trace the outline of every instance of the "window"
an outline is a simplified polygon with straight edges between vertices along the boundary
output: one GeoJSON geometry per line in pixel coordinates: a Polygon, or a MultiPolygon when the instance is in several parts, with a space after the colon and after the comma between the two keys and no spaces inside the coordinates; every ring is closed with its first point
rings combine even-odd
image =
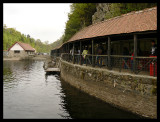
{"type": "Polygon", "coordinates": [[[15,50],[15,51],[13,52],[17,54],[21,52],[19,50],[15,50]]]}

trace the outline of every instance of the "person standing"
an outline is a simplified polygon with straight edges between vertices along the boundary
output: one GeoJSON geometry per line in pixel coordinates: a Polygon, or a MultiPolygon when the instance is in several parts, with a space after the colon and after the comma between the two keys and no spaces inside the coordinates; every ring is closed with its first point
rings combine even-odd
{"type": "Polygon", "coordinates": [[[81,55],[80,52],[79,46],[78,48],[78,63],[79,65],[81,55]]]}
{"type": "Polygon", "coordinates": [[[86,56],[88,53],[87,47],[86,46],[82,53],[83,61],[84,64],[86,64],[86,56]]]}
{"type": "Polygon", "coordinates": [[[132,49],[131,54],[132,57],[131,58],[131,69],[133,72],[133,61],[134,51],[132,49]]]}
{"type": "MultiPolygon", "coordinates": [[[[153,61],[155,59],[153,59],[151,63],[150,64],[150,76],[157,76],[157,61],[153,61]]],[[[152,47],[151,48],[151,53],[150,57],[157,57],[157,45],[155,44],[155,40],[152,40],[151,43],[152,47]]]]}
{"type": "Polygon", "coordinates": [[[152,40],[151,43],[152,47],[151,48],[151,56],[157,56],[157,45],[155,44],[155,40],[152,40]]]}
{"type": "Polygon", "coordinates": [[[73,59],[74,50],[73,47],[70,51],[70,61],[74,60],[73,59]]]}
{"type": "Polygon", "coordinates": [[[99,45],[97,49],[97,54],[98,54],[96,58],[97,62],[97,66],[101,67],[102,65],[102,57],[98,55],[102,55],[103,52],[103,48],[102,44],[99,44],[99,45]]]}

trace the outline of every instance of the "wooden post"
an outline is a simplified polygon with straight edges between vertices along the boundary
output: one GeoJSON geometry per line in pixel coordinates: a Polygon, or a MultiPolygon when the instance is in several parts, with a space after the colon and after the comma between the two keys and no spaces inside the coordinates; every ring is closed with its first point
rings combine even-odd
{"type": "Polygon", "coordinates": [[[108,68],[111,69],[111,57],[110,59],[111,51],[111,40],[109,36],[108,38],[108,68]]]}
{"type": "Polygon", "coordinates": [[[123,45],[122,47],[123,43],[122,41],[118,42],[120,43],[120,48],[119,52],[120,50],[120,55],[123,55],[123,45]]]}
{"type": "Polygon", "coordinates": [[[80,40],[80,65],[82,65],[82,55],[81,57],[82,51],[82,45],[80,40]]]}
{"type": "MultiPolygon", "coordinates": [[[[123,55],[123,50],[122,52],[123,47],[122,49],[123,45],[122,47],[122,41],[119,42],[120,47],[120,51],[119,49],[120,53],[118,54],[123,55]]],[[[121,72],[122,68],[123,62],[122,58],[120,58],[120,62],[119,65],[120,63],[119,67],[120,65],[119,72],[121,72]]]]}
{"type": "Polygon", "coordinates": [[[70,60],[69,56],[70,57],[69,53],[70,55],[69,44],[68,42],[68,63],[70,60]]]}
{"type": "Polygon", "coordinates": [[[57,50],[56,48],[56,57],[56,59],[58,54],[57,53],[58,53],[57,50]]]}
{"type": "Polygon", "coordinates": [[[64,46],[66,46],[66,50],[65,53],[67,53],[67,45],[64,46]]]}
{"type": "Polygon", "coordinates": [[[74,65],[75,62],[75,42],[73,42],[73,58],[72,61],[74,65]]]}
{"type": "Polygon", "coordinates": [[[92,64],[93,68],[95,66],[94,59],[94,55],[93,57],[94,53],[94,40],[92,38],[92,64]]]}
{"type": "Polygon", "coordinates": [[[106,63],[106,67],[108,64],[108,52],[107,54],[108,48],[108,40],[106,40],[106,53],[107,55],[105,65],[106,63]]]}
{"type": "Polygon", "coordinates": [[[136,63],[137,51],[137,36],[138,35],[134,34],[134,50],[133,63],[133,70],[136,74],[136,63]]]}
{"type": "Polygon", "coordinates": [[[61,47],[61,55],[64,51],[64,47],[61,47]]]}

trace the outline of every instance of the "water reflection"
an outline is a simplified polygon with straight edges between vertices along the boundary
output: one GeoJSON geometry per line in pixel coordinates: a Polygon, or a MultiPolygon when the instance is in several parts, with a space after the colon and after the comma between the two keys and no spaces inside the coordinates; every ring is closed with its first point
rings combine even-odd
{"type": "Polygon", "coordinates": [[[109,105],[86,94],[76,89],[60,79],[59,75],[55,74],[54,75],[50,74],[46,74],[43,68],[44,61],[31,61],[25,60],[27,61],[7,61],[3,62],[3,84],[4,82],[3,89],[4,89],[3,96],[4,100],[3,101],[3,112],[4,118],[56,118],[61,119],[61,118],[65,119],[78,118],[82,119],[83,118],[140,118],[140,117],[127,112],[122,111],[109,105]]]}
{"type": "Polygon", "coordinates": [[[4,85],[3,83],[5,89],[11,88],[15,86],[17,84],[15,80],[15,76],[12,71],[10,67],[3,67],[3,81],[4,85]]]}
{"type": "MultiPolygon", "coordinates": [[[[62,90],[61,88],[61,93],[65,93],[61,95],[61,103],[64,103],[60,105],[69,113],[69,114],[71,118],[78,119],[115,119],[142,119],[142,117],[135,115],[131,113],[129,113],[125,111],[123,111],[108,104],[93,97],[92,97],[85,93],[81,91],[74,88],[67,83],[61,80],[61,84],[62,90]]],[[[67,117],[64,118],[68,118],[68,115],[67,117]]]]}

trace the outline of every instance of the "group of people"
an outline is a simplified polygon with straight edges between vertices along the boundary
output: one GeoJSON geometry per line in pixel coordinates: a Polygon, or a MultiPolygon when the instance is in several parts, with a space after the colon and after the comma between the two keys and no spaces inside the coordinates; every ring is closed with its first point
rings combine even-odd
{"type": "MultiPolygon", "coordinates": [[[[105,52],[103,47],[102,44],[98,44],[98,46],[97,46],[95,54],[97,55],[96,57],[96,61],[95,59],[96,63],[95,64],[100,67],[102,66],[102,61],[103,59],[101,55],[105,54],[103,53],[105,52]]],[[[86,64],[87,62],[88,61],[91,65],[91,62],[92,56],[88,56],[88,54],[91,54],[91,50],[87,47],[84,47],[84,50],[82,52],[82,64],[86,64]]],[[[131,68],[132,70],[133,68],[133,59],[134,53],[133,48],[130,53],[127,47],[124,47],[123,50],[123,55],[130,55],[132,56],[130,60],[131,68]]],[[[152,46],[151,51],[151,56],[156,56],[157,54],[157,47],[154,40],[151,41],[152,46]]],[[[127,69],[127,65],[126,65],[128,60],[129,59],[125,57],[123,58],[125,62],[124,64],[124,68],[127,69]]],[[[74,52],[73,48],[70,50],[70,54],[73,56],[74,52]]],[[[77,54],[81,55],[80,54],[80,49],[78,49],[76,53],[77,54]]],[[[80,56],[78,56],[77,58],[78,64],[80,60],[80,56]]],[[[111,56],[113,52],[113,49],[111,49],[111,56]]],[[[113,60],[111,64],[114,62],[113,60]]]]}
{"type": "MultiPolygon", "coordinates": [[[[82,64],[87,64],[87,63],[91,64],[92,56],[87,55],[90,54],[91,54],[91,49],[87,48],[89,47],[84,47],[84,50],[82,52],[82,64]]],[[[98,55],[102,55],[104,51],[104,49],[102,45],[103,44],[99,44],[96,50],[96,54],[97,54],[96,58],[96,62],[97,66],[100,66],[101,68],[102,64],[102,57],[98,55]]],[[[70,53],[73,59],[74,50],[73,47],[70,51],[70,53]]],[[[76,56],[76,59],[79,64],[80,58],[80,56],[76,56]]],[[[76,54],[80,55],[80,51],[79,47],[76,53],[75,51],[76,54]]]]}
{"type": "MultiPolygon", "coordinates": [[[[104,51],[104,49],[102,45],[103,44],[98,44],[98,46],[97,46],[95,54],[97,55],[96,58],[95,62],[97,62],[95,64],[100,67],[102,66],[102,57],[99,55],[102,55],[104,51]]],[[[89,50],[86,49],[88,48],[85,48],[82,53],[83,63],[84,64],[88,63],[85,61],[88,61],[91,65],[92,56],[87,56],[87,54],[91,54],[91,51],[89,50]]]]}
{"type": "MultiPolygon", "coordinates": [[[[155,56],[157,56],[157,46],[154,39],[153,41],[152,39],[151,44],[151,46],[150,57],[155,56]]],[[[124,47],[123,51],[123,55],[129,55],[131,55],[132,56],[130,61],[131,67],[132,71],[133,69],[133,59],[134,53],[133,48],[130,53],[130,54],[129,53],[129,52],[128,48],[124,47]]],[[[127,60],[127,58],[124,58],[125,63],[124,64],[124,68],[127,69],[127,64],[126,66],[127,60]]]]}

